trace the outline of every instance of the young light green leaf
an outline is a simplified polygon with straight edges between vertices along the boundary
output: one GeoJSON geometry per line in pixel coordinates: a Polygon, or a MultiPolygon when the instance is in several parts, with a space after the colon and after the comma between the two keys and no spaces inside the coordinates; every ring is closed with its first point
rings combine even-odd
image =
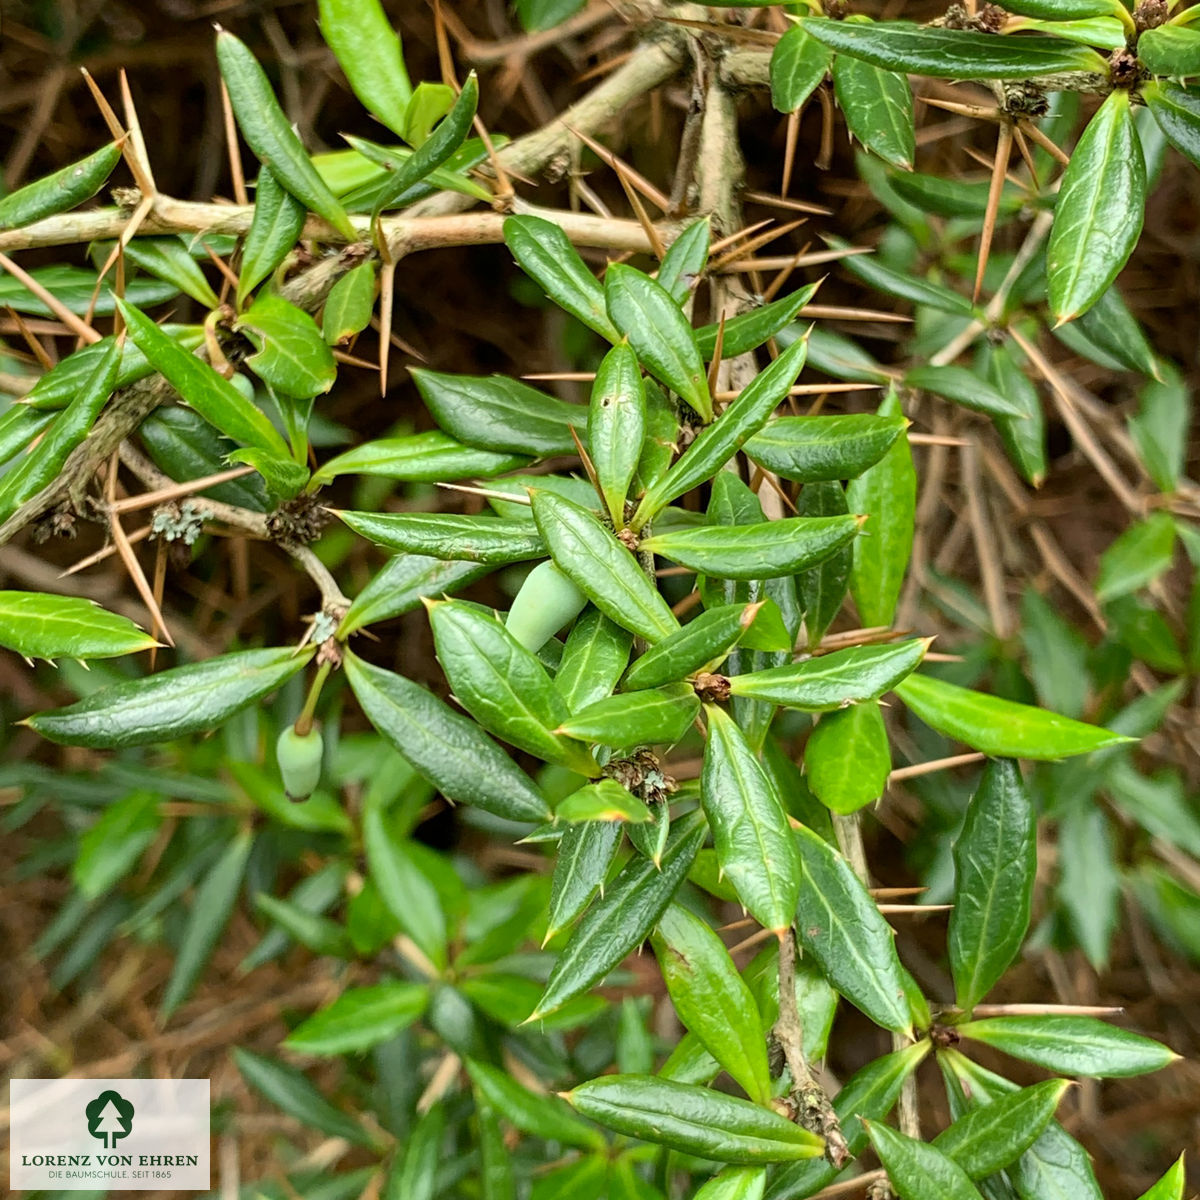
{"type": "Polygon", "coordinates": [[[379,0],[319,0],[318,9],[322,36],[333,51],[355,95],[364,106],[399,136],[403,136],[406,110],[412,95],[412,88],[404,61],[401,43],[379,0]]]}
{"type": "Polygon", "coordinates": [[[613,779],[603,779],[577,790],[558,804],[555,811],[556,819],[572,823],[589,822],[629,823],[636,824],[648,822],[654,818],[645,804],[613,779]]]}
{"type": "Polygon", "coordinates": [[[468,1060],[465,1067],[474,1087],[509,1123],[522,1132],[545,1140],[597,1151],[605,1149],[606,1139],[603,1134],[589,1123],[582,1121],[571,1108],[556,1096],[531,1092],[498,1068],[485,1062],[468,1060]]]}
{"type": "Polygon", "coordinates": [[[1088,125],[1073,152],[1060,189],[1047,248],[1047,285],[1050,308],[1058,323],[1073,320],[1097,301],[1111,286],[1140,237],[1144,216],[1146,176],[1144,159],[1130,107],[1130,91],[1114,89],[1088,125]]]}
{"type": "Polygon", "coordinates": [[[621,686],[627,691],[656,687],[679,680],[723,657],[743,636],[763,606],[759,604],[731,604],[707,611],[639,657],[625,674],[621,686]]]}
{"type": "Polygon", "coordinates": [[[1169,512],[1159,511],[1126,529],[1101,555],[1096,585],[1097,599],[1102,603],[1136,591],[1152,583],[1170,568],[1174,556],[1175,542],[1175,519],[1169,512]]]}
{"type": "Polygon", "coordinates": [[[894,688],[915,715],[943,735],[960,741],[990,756],[1046,760],[1060,759],[1137,740],[1044,710],[947,683],[926,675],[912,675],[894,688]]]}
{"type": "Polygon", "coordinates": [[[504,564],[544,557],[547,549],[536,527],[527,521],[520,522],[485,514],[471,515],[411,512],[398,513],[356,512],[332,510],[347,525],[362,536],[393,551],[431,556],[439,559],[467,561],[488,564],[504,564]]]}
{"type": "Polygon", "coordinates": [[[788,29],[776,44],[771,56],[770,67],[771,96],[773,105],[779,112],[790,113],[798,109],[805,103],[829,72],[833,57],[828,47],[810,35],[800,23],[788,29]]]}
{"type": "Polygon", "coordinates": [[[687,402],[706,423],[712,420],[713,410],[705,371],[694,333],[674,299],[660,284],[636,269],[620,263],[613,263],[605,274],[605,297],[608,314],[614,324],[628,339],[639,360],[653,375],[687,402]]]}
{"type": "Polygon", "coordinates": [[[632,554],[590,511],[548,490],[539,489],[532,492],[532,505],[535,521],[556,565],[610,619],[653,644],[679,629],[678,620],[632,554]]]}
{"type": "Polygon", "coordinates": [[[1138,1199],[1141,1200],[1184,1200],[1184,1190],[1186,1186],[1186,1180],[1184,1160],[1182,1153],[1179,1158],[1157,1182],[1138,1199]]]}
{"type": "Polygon", "coordinates": [[[934,1146],[904,1135],[877,1121],[868,1121],[866,1125],[871,1142],[888,1174],[888,1178],[901,1200],[928,1200],[935,1195],[941,1200],[982,1200],[981,1195],[965,1171],[950,1158],[934,1146]]]}
{"type": "Polygon", "coordinates": [[[324,218],[348,241],[356,240],[357,234],[345,211],[319,175],[275,98],[265,73],[248,47],[228,31],[220,30],[217,40],[217,59],[237,122],[249,146],[285,189],[310,209],[324,218]]]}
{"type": "Polygon", "coordinates": [[[526,274],[539,283],[549,298],[601,336],[615,344],[621,336],[607,314],[603,288],[561,228],[545,218],[528,215],[506,217],[503,227],[505,242],[526,274]]]}
{"type": "Polygon", "coordinates": [[[121,145],[113,142],[88,156],[20,188],[0,200],[0,230],[20,228],[74,207],[95,195],[121,158],[121,145]]]}
{"type": "Polygon", "coordinates": [[[711,1090],[649,1076],[607,1075],[580,1085],[564,1097],[576,1110],[621,1134],[657,1143],[684,1153],[725,1162],[749,1164],[790,1161],[815,1157],[823,1153],[823,1140],[767,1108],[711,1090]]]}
{"type": "Polygon", "coordinates": [[[915,639],[897,643],[849,648],[784,666],[733,676],[729,681],[732,694],[813,712],[832,712],[850,704],[857,704],[876,699],[895,687],[916,669],[927,651],[932,639],[915,639]]]}
{"type": "Polygon", "coordinates": [[[79,659],[108,658],[149,649],[159,643],[127,618],[103,609],[93,601],[81,598],[25,591],[0,591],[0,645],[16,652],[28,659],[69,657],[79,659]]]}
{"type": "Polygon", "coordinates": [[[893,166],[906,171],[911,170],[915,154],[915,141],[912,94],[907,80],[903,75],[879,68],[858,58],[838,53],[833,60],[832,73],[837,101],[844,114],[850,134],[877,156],[893,166]]]}
{"type": "Polygon", "coordinates": [[[646,427],[646,400],[641,371],[636,357],[627,342],[620,342],[606,355],[598,368],[592,391],[588,419],[588,440],[589,450],[606,506],[616,529],[624,528],[626,499],[640,460],[646,427]]]}
{"type": "Polygon", "coordinates": [[[804,753],[805,771],[812,793],[832,811],[844,814],[852,813],[882,797],[891,768],[889,744],[878,701],[870,701],[825,714],[808,738],[804,753]]]}
{"type": "Polygon", "coordinates": [[[978,374],[968,368],[948,365],[914,367],[904,377],[904,386],[932,392],[963,406],[996,417],[1021,419],[1025,413],[1021,405],[995,388],[978,374]]]}
{"type": "Polygon", "coordinates": [[[912,1020],[903,978],[903,970],[896,953],[892,932],[869,893],[840,854],[811,829],[802,827],[793,831],[802,865],[800,897],[795,912],[797,933],[805,950],[818,961],[827,979],[844,997],[882,1027],[908,1034],[912,1020]]]}
{"type": "Polygon", "coordinates": [[[633,857],[606,888],[603,897],[587,911],[553,967],[535,1013],[528,1018],[532,1022],[556,1010],[597,983],[643,941],[659,919],[687,874],[707,831],[703,816],[696,811],[673,823],[660,865],[640,856],[633,857]]]}
{"type": "Polygon", "coordinates": [[[236,712],[275,689],[302,669],[316,651],[311,647],[298,652],[293,646],[236,652],[105,687],[70,706],[35,715],[25,722],[47,739],[60,744],[109,749],[158,743],[217,727],[236,712]]]}
{"type": "Polygon", "coordinates": [[[686,1028],[694,1034],[751,1099],[762,1105],[769,1105],[772,1091],[766,1048],[766,1034],[751,991],[738,972],[719,936],[703,921],[679,905],[671,905],[661,918],[652,941],[673,1007],[686,1028]]]}
{"type": "Polygon", "coordinates": [[[708,259],[711,236],[710,218],[704,217],[690,223],[670,245],[660,264],[657,276],[658,283],[682,306],[703,271],[708,259]]]}
{"type": "MultiPolygon", "coordinates": [[[[780,299],[760,305],[725,321],[721,344],[722,358],[728,360],[749,352],[760,346],[792,324],[817,291],[819,284],[811,284],[780,299]]],[[[710,360],[715,353],[720,322],[704,326],[696,330],[696,338],[703,359],[710,360]]]]}
{"type": "Polygon", "coordinates": [[[746,443],[745,452],[755,462],[785,478],[805,483],[856,478],[879,462],[902,435],[908,423],[896,406],[888,413],[808,417],[784,417],[770,423],[746,443]]]}
{"type": "Polygon", "coordinates": [[[93,900],[105,894],[127,874],[154,839],[163,823],[159,808],[163,796],[151,791],[133,789],[108,806],[92,826],[80,837],[78,850],[71,872],[72,880],[83,896],[93,900]]]}
{"type": "Polygon", "coordinates": [[[488,572],[489,567],[467,562],[445,562],[419,555],[397,554],[378,572],[367,586],[352,603],[336,635],[343,639],[364,626],[412,611],[427,597],[449,595],[465,587],[488,572]]]}
{"type": "Polygon", "coordinates": [[[305,205],[284,188],[270,168],[264,165],[259,172],[255,194],[255,204],[251,225],[245,239],[236,297],[238,309],[242,308],[246,298],[263,280],[268,278],[294,248],[304,227],[306,212],[305,205]]]}
{"type": "Polygon", "coordinates": [[[1055,1072],[1097,1078],[1115,1078],[1139,1075],[1164,1068],[1179,1057],[1167,1047],[1149,1038],[1110,1025],[1094,1017],[1041,1015],[1035,1017],[1016,1016],[996,1017],[964,1023],[955,1028],[962,1035],[1055,1072]]]}
{"type": "Polygon", "coordinates": [[[1036,821],[1016,763],[1008,759],[994,759],[987,764],[978,788],[968,806],[963,828],[954,847],[955,875],[954,907],[949,920],[948,949],[958,1005],[969,1013],[999,979],[1019,951],[1029,923],[1036,866],[1036,821]]]}
{"type": "Polygon", "coordinates": [[[328,392],[336,380],[337,368],[331,352],[312,316],[273,293],[260,294],[235,323],[235,329],[243,333],[257,347],[257,353],[247,358],[247,364],[261,379],[283,395],[303,399],[328,392]]]}
{"type": "Polygon", "coordinates": [[[711,828],[721,870],[734,887],[743,905],[763,927],[778,932],[791,925],[801,884],[801,863],[781,800],[741,729],[725,711],[711,704],[705,708],[710,732],[701,774],[701,800],[711,828]]]}
{"type": "Polygon", "coordinates": [[[600,774],[598,765],[583,745],[557,732],[569,718],[567,707],[535,654],[524,648],[496,619],[458,600],[428,604],[437,656],[460,703],[488,730],[523,750],[592,778],[600,774]]]}
{"type": "Polygon", "coordinates": [[[628,661],[632,643],[632,635],[592,606],[578,618],[568,635],[561,660],[555,676],[555,684],[572,714],[611,694],[628,661]]]}
{"type": "Polygon", "coordinates": [[[400,753],[448,799],[473,804],[506,820],[539,821],[551,818],[550,806],[524,772],[471,721],[410,680],[370,664],[348,651],[344,662],[348,680],[367,718],[400,753]]]}
{"type": "Polygon", "coordinates": [[[659,688],[634,691],[604,698],[578,710],[559,727],[559,732],[584,741],[601,743],[616,748],[629,748],[644,744],[673,744],[683,737],[699,713],[699,702],[692,687],[683,683],[673,683],[659,688]]]}
{"type": "Polygon", "coordinates": [[[331,1004],[306,1019],[291,1032],[283,1044],[294,1051],[316,1055],[342,1055],[360,1053],[397,1035],[421,1016],[428,1002],[429,990],[425,985],[392,980],[371,986],[348,988],[331,1004]]]}
{"type": "Polygon", "coordinates": [[[455,91],[449,84],[427,80],[417,85],[405,113],[405,124],[401,136],[413,146],[420,147],[430,135],[436,122],[449,112],[455,100],[455,91]]]}
{"type": "Polygon", "coordinates": [[[327,297],[322,312],[322,336],[329,346],[344,347],[370,323],[375,294],[376,266],[373,261],[366,261],[353,268],[334,284],[327,297]]]}
{"type": "Polygon", "coordinates": [[[376,476],[411,482],[439,482],[469,478],[486,478],[528,465],[532,460],[521,455],[492,452],[465,445],[438,430],[367,442],[344,452],[325,463],[312,477],[311,490],[324,486],[337,476],[349,474],[376,476]]]}
{"type": "Polygon", "coordinates": [[[553,874],[547,919],[547,942],[561,930],[571,924],[605,882],[621,838],[622,822],[587,821],[567,826],[560,841],[553,874]]]}
{"type": "Polygon", "coordinates": [[[762,1200],[766,1181],[766,1169],[761,1167],[730,1167],[722,1171],[707,1182],[695,1193],[694,1200],[762,1200]]]}

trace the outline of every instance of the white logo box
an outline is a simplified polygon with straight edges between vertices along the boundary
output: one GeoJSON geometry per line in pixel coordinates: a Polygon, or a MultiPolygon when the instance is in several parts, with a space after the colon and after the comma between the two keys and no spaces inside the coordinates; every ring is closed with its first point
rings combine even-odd
{"type": "Polygon", "coordinates": [[[209,1190],[210,1085],[208,1079],[13,1079],[10,1083],[10,1187],[14,1190],[209,1190]]]}

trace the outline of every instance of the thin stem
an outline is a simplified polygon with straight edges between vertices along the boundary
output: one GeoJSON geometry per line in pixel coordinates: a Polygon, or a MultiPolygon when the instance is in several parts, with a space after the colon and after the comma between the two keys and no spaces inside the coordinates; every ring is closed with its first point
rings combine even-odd
{"type": "Polygon", "coordinates": [[[303,709],[297,718],[294,725],[294,732],[301,737],[307,737],[312,729],[315,711],[322,689],[332,670],[332,662],[324,662],[318,669],[310,686],[303,709]]]}

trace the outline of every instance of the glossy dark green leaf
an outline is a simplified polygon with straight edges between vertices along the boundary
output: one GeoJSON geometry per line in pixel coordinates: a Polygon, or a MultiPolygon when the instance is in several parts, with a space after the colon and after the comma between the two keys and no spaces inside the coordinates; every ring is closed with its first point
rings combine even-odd
{"type": "Polygon", "coordinates": [[[994,759],[987,764],[978,788],[968,806],[963,828],[954,847],[955,875],[954,907],[949,922],[948,947],[958,1006],[969,1012],[987,994],[1017,955],[1029,924],[1036,865],[1036,821],[1017,764],[1010,759],[994,759]]]}
{"type": "Polygon", "coordinates": [[[1159,511],[1128,527],[1101,555],[1095,588],[1097,599],[1102,603],[1138,590],[1154,582],[1170,568],[1174,555],[1176,535],[1175,518],[1167,512],[1159,511]]]}
{"type": "Polygon", "coordinates": [[[554,1011],[598,982],[647,937],[686,876],[707,831],[702,815],[697,811],[673,823],[667,845],[659,865],[639,856],[634,856],[605,889],[602,897],[587,910],[550,974],[544,993],[530,1022],[554,1011]]]}
{"type": "Polygon", "coordinates": [[[79,892],[91,901],[107,892],[127,874],[156,836],[162,824],[160,809],[161,795],[151,791],[133,789],[108,806],[94,823],[79,839],[77,854],[71,870],[71,877],[79,892]]]}
{"type": "Polygon", "coordinates": [[[908,1034],[912,1020],[892,931],[870,895],[841,855],[811,829],[802,827],[793,831],[802,866],[800,895],[795,914],[797,933],[805,950],[816,959],[827,979],[843,996],[882,1027],[908,1034]]]}
{"type": "Polygon", "coordinates": [[[704,217],[689,224],[670,245],[660,264],[657,276],[658,283],[681,305],[702,273],[707,262],[711,238],[711,226],[708,218],[704,217]]]}
{"type": "Polygon", "coordinates": [[[761,604],[734,604],[720,607],[703,613],[674,634],[660,642],[638,658],[625,674],[621,685],[626,691],[656,687],[682,679],[725,655],[743,636],[761,608],[761,604]]]}
{"type": "Polygon", "coordinates": [[[1083,334],[1087,340],[1112,359],[1116,367],[1139,372],[1152,377],[1160,376],[1160,366],[1144,331],[1121,297],[1119,290],[1115,286],[1109,288],[1077,321],[1059,328],[1056,332],[1061,339],[1069,328],[1083,334]]]}
{"type": "Polygon", "coordinates": [[[770,70],[771,96],[774,107],[780,112],[789,113],[801,107],[825,78],[832,63],[832,55],[828,47],[810,34],[798,23],[787,30],[776,45],[771,55],[770,70]]]}
{"type": "Polygon", "coordinates": [[[628,662],[633,636],[595,608],[589,608],[577,620],[567,638],[562,658],[555,676],[555,685],[573,713],[611,693],[628,662]]]}
{"type": "Polygon", "coordinates": [[[459,601],[446,601],[430,606],[430,619],[438,658],[459,702],[488,730],[523,750],[592,778],[600,772],[585,746],[556,732],[570,717],[566,705],[536,656],[519,644],[497,619],[459,601]]]}
{"type": "Polygon", "coordinates": [[[879,68],[858,58],[838,53],[833,60],[832,71],[836,97],[845,117],[850,134],[875,155],[894,167],[911,170],[915,154],[912,94],[907,80],[903,75],[879,68]]]}
{"type": "Polygon", "coordinates": [[[327,461],[312,477],[312,487],[324,486],[337,476],[349,474],[376,476],[412,482],[439,482],[469,478],[484,478],[526,466],[532,460],[516,454],[496,453],[466,445],[438,431],[365,442],[327,461]]]}
{"type": "Polygon", "coordinates": [[[624,528],[626,499],[638,468],[646,429],[646,397],[638,361],[628,343],[620,342],[606,355],[598,368],[591,395],[588,419],[588,446],[602,494],[615,527],[624,528]]]}
{"type": "Polygon", "coordinates": [[[550,299],[604,338],[615,343],[621,336],[608,316],[603,288],[561,228],[545,218],[528,215],[506,217],[504,224],[504,241],[524,271],[540,285],[550,299]]]}
{"type": "Polygon", "coordinates": [[[1145,162],[1131,112],[1129,91],[1120,89],[1111,92],[1080,138],[1065,170],[1047,248],[1047,285],[1050,308],[1058,323],[1075,319],[1108,291],[1139,239],[1143,223],[1146,188],[1145,162]]]}
{"type": "Polygon", "coordinates": [[[1193,165],[1200,166],[1200,93],[1173,83],[1155,80],[1144,86],[1140,93],[1153,114],[1160,128],[1172,146],[1191,161],[1193,165]]]}
{"type": "Polygon", "coordinates": [[[0,590],[0,645],[29,659],[69,657],[78,659],[105,658],[137,652],[158,645],[157,641],[127,618],[103,609],[93,601],[81,598],[34,592],[0,590]]]}
{"type": "Polygon", "coordinates": [[[853,647],[796,663],[731,677],[730,687],[733,694],[814,712],[829,712],[843,707],[876,699],[895,687],[919,665],[931,643],[929,639],[916,639],[898,643],[853,647]]]}
{"type": "Polygon", "coordinates": [[[237,291],[237,304],[240,309],[251,292],[274,272],[296,245],[304,226],[306,215],[305,205],[284,188],[270,168],[264,165],[259,173],[255,193],[255,204],[251,225],[245,239],[237,291]]]}
{"type": "Polygon", "coordinates": [[[699,713],[699,702],[691,685],[675,683],[656,688],[629,692],[601,699],[577,711],[559,727],[561,732],[582,740],[620,748],[633,747],[642,744],[673,744],[683,737],[699,713]]]}
{"type": "MultiPolygon", "coordinates": [[[[1004,443],[1010,459],[1027,481],[1036,487],[1041,485],[1047,473],[1046,428],[1045,417],[1037,389],[1019,365],[1011,342],[983,343],[976,368],[988,379],[992,386],[1022,408],[1024,415],[1018,418],[994,417],[993,421],[1004,443]]],[[[1061,329],[1078,328],[1078,322],[1061,329]]],[[[1083,319],[1089,318],[1093,309],[1083,319]]]]}
{"type": "Polygon", "coordinates": [[[71,706],[31,716],[26,723],[47,739],[56,743],[106,749],[152,744],[215,728],[236,712],[280,686],[304,667],[315,651],[310,647],[299,652],[290,647],[235,652],[102,688],[71,706]]]}
{"type": "Polygon", "coordinates": [[[1060,759],[1135,740],[1100,727],[1087,724],[1043,710],[944,682],[927,675],[913,675],[896,686],[896,692],[915,715],[943,735],[960,741],[990,756],[1046,760],[1060,759]]]}
{"type": "Polygon", "coordinates": [[[627,265],[614,262],[606,272],[604,289],[608,314],[615,326],[627,337],[639,360],[655,377],[685,400],[706,422],[712,420],[713,410],[704,366],[694,333],[671,294],[649,276],[627,265]]]}
{"type": "Polygon", "coordinates": [[[551,491],[539,489],[532,493],[533,512],[538,528],[555,563],[603,613],[618,624],[654,643],[676,631],[680,625],[666,602],[628,549],[590,511],[551,491]]]}
{"type": "Polygon", "coordinates": [[[331,346],[345,346],[369,324],[374,306],[376,269],[375,262],[369,261],[359,264],[339,279],[330,292],[323,307],[321,332],[326,343],[331,346]]]}
{"type": "Polygon", "coordinates": [[[591,1124],[580,1119],[572,1109],[556,1096],[531,1092],[511,1078],[507,1073],[488,1063],[468,1060],[466,1068],[475,1089],[503,1116],[504,1120],[524,1133],[546,1140],[590,1150],[602,1150],[606,1144],[605,1136],[591,1124]]]}
{"type": "Polygon", "coordinates": [[[1200,73],[1200,32],[1192,28],[1168,24],[1145,30],[1139,37],[1137,43],[1137,56],[1141,65],[1154,74],[1175,77],[1192,76],[1200,73]]]}
{"type": "MultiPolygon", "coordinates": [[[[888,267],[871,255],[855,254],[841,259],[841,268],[875,289],[888,295],[941,311],[964,316],[970,315],[974,308],[969,298],[917,275],[888,267]]],[[[824,240],[834,249],[849,250],[852,244],[838,237],[826,236],[824,240]]]]}
{"type": "Polygon", "coordinates": [[[1041,1015],[1035,1017],[1013,1016],[987,1018],[956,1026],[961,1035],[1058,1073],[1100,1078],[1135,1076],[1161,1069],[1179,1058],[1169,1048],[1154,1040],[1113,1026],[1093,1017],[1041,1015]]]}
{"type": "Polygon", "coordinates": [[[963,366],[920,366],[911,370],[904,377],[904,386],[928,391],[966,407],[993,416],[1021,419],[1025,412],[1018,402],[999,391],[975,372],[963,366]]]}
{"type": "Polygon", "coordinates": [[[803,367],[807,352],[807,341],[799,338],[754,379],[725,410],[716,421],[701,431],[684,455],[643,496],[631,524],[635,530],[639,529],[667,503],[709,479],[761,428],[777,405],[781,403],[803,367]]]}
{"type": "Polygon", "coordinates": [[[343,237],[353,242],[357,235],[345,211],[319,175],[275,98],[266,75],[248,47],[231,33],[222,30],[217,37],[217,58],[237,122],[248,145],[285,189],[314,212],[326,219],[343,237]]]}
{"type": "Polygon", "coordinates": [[[867,1122],[868,1135],[900,1200],[927,1200],[935,1195],[941,1200],[983,1200],[980,1194],[964,1170],[935,1146],[904,1135],[879,1122],[867,1122]]]}
{"type": "Polygon", "coordinates": [[[400,39],[379,0],[319,0],[318,7],[322,36],[333,51],[355,95],[364,106],[398,135],[403,135],[405,115],[413,90],[405,66],[400,39]]]}
{"type": "Polygon", "coordinates": [[[55,410],[43,411],[23,405],[13,404],[0,417],[0,464],[8,463],[14,456],[32,446],[39,435],[55,418],[55,410]]]}
{"type": "MultiPolygon", "coordinates": [[[[160,237],[140,237],[132,239],[124,248],[125,257],[143,270],[174,285],[178,290],[191,297],[206,308],[214,309],[220,304],[217,296],[181,237],[173,235],[160,237]]],[[[116,245],[110,242],[105,248],[116,245]]]]}
{"type": "Polygon", "coordinates": [[[95,195],[115,167],[121,156],[121,145],[112,143],[82,159],[20,188],[0,200],[0,230],[21,228],[54,214],[67,211],[95,195]]]}
{"type": "Polygon", "coordinates": [[[804,417],[784,417],[770,423],[746,443],[745,451],[754,461],[781,476],[804,483],[855,478],[879,462],[902,435],[908,423],[898,410],[894,413],[804,417]]]}
{"type": "MultiPolygon", "coordinates": [[[[853,559],[853,545],[845,547],[826,557],[814,567],[799,574],[796,579],[798,594],[805,616],[805,628],[809,647],[817,647],[840,610],[847,591],[849,575],[853,559]]],[[[845,493],[840,483],[833,481],[809,483],[802,489],[797,509],[800,516],[808,518],[823,518],[845,515],[848,511],[845,493]]]]}
{"type": "Polygon", "coordinates": [[[342,639],[363,627],[413,610],[427,597],[450,595],[486,574],[488,567],[468,562],[445,562],[425,556],[397,554],[378,572],[367,586],[351,604],[337,632],[342,639]]]}
{"type": "Polygon", "coordinates": [[[306,399],[329,391],[336,379],[337,369],[331,352],[312,316],[273,293],[260,294],[236,322],[235,327],[255,345],[257,352],[246,360],[247,364],[262,380],[284,396],[306,399]]]}
{"type": "Polygon", "coordinates": [[[366,716],[391,744],[449,799],[470,803],[507,820],[538,821],[550,819],[550,807],[529,778],[471,720],[459,714],[427,690],[407,679],[367,663],[348,651],[345,662],[346,676],[366,716]]]}
{"type": "MultiPolygon", "coordinates": [[[[111,315],[116,309],[116,298],[111,277],[101,282],[96,271],[65,265],[32,268],[29,273],[37,283],[53,294],[60,304],[78,315],[103,316],[111,315]]],[[[14,308],[19,313],[49,318],[56,317],[56,313],[14,276],[4,272],[0,276],[0,305],[14,308]]],[[[145,276],[139,275],[126,282],[124,298],[127,302],[146,307],[176,299],[179,293],[173,284],[145,276]]]]}
{"type": "Polygon", "coordinates": [[[555,814],[558,820],[572,823],[587,822],[619,822],[633,824],[645,823],[652,820],[652,815],[646,805],[615,780],[606,778],[585,786],[572,793],[556,806],[555,814]]]}
{"type": "Polygon", "coordinates": [[[370,986],[348,988],[333,1002],[302,1022],[285,1039],[284,1045],[297,1052],[318,1055],[339,1055],[363,1052],[401,1032],[421,1016],[428,1002],[429,992],[425,985],[393,980],[370,986]]]}
{"type": "Polygon", "coordinates": [[[671,905],[663,915],[652,940],[673,1007],[685,1027],[694,1034],[751,1099],[764,1106],[770,1103],[772,1089],[766,1049],[766,1034],[752,993],[740,975],[719,936],[705,923],[680,905],[671,905]]]}
{"type": "Polygon", "coordinates": [[[1013,0],[1005,7],[1013,13],[1050,20],[1078,20],[1112,14],[1114,0],[1013,0]]]}
{"type": "Polygon", "coordinates": [[[701,775],[701,800],[710,824],[721,870],[736,890],[741,903],[764,928],[779,931],[787,929],[792,921],[801,884],[801,863],[781,800],[741,729],[725,711],[709,704],[706,708],[709,735],[701,775]]]}
{"type": "Polygon", "coordinates": [[[488,514],[466,515],[447,513],[385,513],[333,510],[342,521],[360,535],[393,551],[430,556],[438,559],[466,561],[487,564],[503,564],[544,557],[546,548],[536,527],[528,522],[517,522],[488,514]]]}
{"type": "MultiPolygon", "coordinates": [[[[721,344],[722,358],[726,360],[738,357],[762,345],[792,323],[811,300],[819,285],[813,284],[798,290],[780,299],[759,306],[725,321],[721,344]]],[[[702,357],[709,361],[715,353],[719,324],[710,324],[696,330],[696,338],[702,357]]]]}
{"type": "Polygon", "coordinates": [[[546,941],[571,924],[604,883],[621,838],[621,823],[589,821],[569,826],[562,834],[554,867],[548,912],[546,941]]]}
{"type": "Polygon", "coordinates": [[[784,1162],[821,1155],[824,1141],[767,1108],[711,1090],[665,1080],[653,1076],[607,1075],[576,1087],[566,1097],[576,1110],[617,1132],[705,1158],[734,1163],[784,1162]]]}
{"type": "Polygon", "coordinates": [[[236,1045],[232,1051],[234,1061],[244,1080],[268,1100],[303,1125],[361,1146],[372,1147],[372,1139],[357,1121],[328,1102],[306,1077],[296,1069],[236,1045]]]}
{"type": "MultiPolygon", "coordinates": [[[[235,450],[235,444],[218,434],[216,430],[190,408],[176,405],[160,407],[140,425],[138,435],[154,462],[174,480],[189,480],[203,478],[227,469],[226,456],[235,450]]],[[[252,474],[217,485],[195,494],[199,497],[210,497],[261,512],[267,508],[268,500],[262,477],[252,474]]]]}
{"type": "Polygon", "coordinates": [[[813,794],[832,811],[844,814],[852,813],[882,797],[891,768],[889,744],[878,701],[867,701],[824,715],[806,742],[804,758],[806,778],[813,794]]]}
{"type": "Polygon", "coordinates": [[[1001,37],[986,33],[916,25],[908,22],[892,21],[873,23],[807,18],[802,25],[812,35],[839,54],[863,60],[876,67],[898,72],[954,79],[1026,79],[1032,76],[1074,71],[1105,72],[1105,60],[1093,50],[1049,37],[1001,37]]]}
{"type": "MultiPolygon", "coordinates": [[[[982,220],[986,212],[988,202],[989,184],[985,181],[970,181],[901,170],[888,173],[888,183],[902,200],[926,212],[949,217],[961,217],[982,220]]],[[[998,209],[1000,217],[1010,217],[1019,212],[1024,203],[1024,193],[1011,185],[1006,185],[1001,194],[998,209]]]]}
{"type": "Polygon", "coordinates": [[[570,430],[574,426],[582,439],[585,435],[587,409],[558,400],[517,381],[503,376],[476,376],[444,374],[423,369],[410,371],[428,408],[442,429],[460,441],[482,449],[540,456],[576,453],[570,430]]]}

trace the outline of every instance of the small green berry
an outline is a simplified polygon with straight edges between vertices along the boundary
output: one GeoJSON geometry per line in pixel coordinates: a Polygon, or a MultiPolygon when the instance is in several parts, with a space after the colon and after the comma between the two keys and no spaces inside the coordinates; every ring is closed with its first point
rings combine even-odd
{"type": "Polygon", "coordinates": [[[566,624],[575,618],[587,603],[587,597],[550,561],[545,561],[530,571],[512,604],[506,620],[506,628],[519,643],[535,653],[566,624]]]}
{"type": "Polygon", "coordinates": [[[320,782],[323,753],[323,741],[320,733],[315,727],[305,736],[297,734],[293,726],[288,725],[281,733],[277,742],[277,758],[284,788],[290,799],[297,801],[307,800],[320,782]]]}

